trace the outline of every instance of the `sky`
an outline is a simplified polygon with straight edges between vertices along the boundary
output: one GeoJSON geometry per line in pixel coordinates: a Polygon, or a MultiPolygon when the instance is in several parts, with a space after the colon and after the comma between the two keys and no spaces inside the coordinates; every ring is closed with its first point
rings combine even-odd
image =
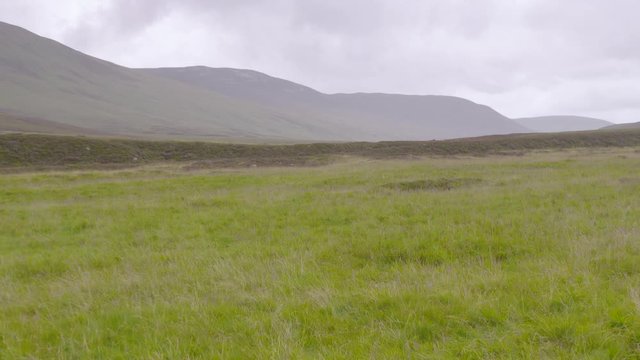
{"type": "Polygon", "coordinates": [[[0,20],[17,25],[91,55],[129,67],[150,67],[199,65],[253,69],[300,83],[328,93],[347,92],[371,92],[455,95],[490,106],[509,117],[571,114],[601,118],[614,122],[640,122],[640,0],[283,0],[12,0],[0,2],[0,20]]]}

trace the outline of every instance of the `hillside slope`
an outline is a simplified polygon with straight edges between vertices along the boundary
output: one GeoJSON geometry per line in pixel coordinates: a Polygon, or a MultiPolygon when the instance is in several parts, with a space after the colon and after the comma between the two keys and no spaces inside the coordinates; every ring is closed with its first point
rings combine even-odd
{"type": "MultiPolygon", "coordinates": [[[[326,95],[304,86],[253,71],[229,69],[213,69],[201,67],[151,70],[125,68],[87,55],[13,25],[0,23],[0,111],[19,119],[38,119],[26,126],[33,131],[47,132],[52,126],[79,133],[186,138],[223,139],[363,140],[424,140],[522,132],[528,130],[487,107],[464,99],[442,96],[413,96],[378,94],[350,94],[326,95]]],[[[12,129],[0,124],[0,131],[12,129]]]]}
{"type": "Polygon", "coordinates": [[[151,76],[88,56],[48,39],[37,36],[25,30],[0,22],[0,109],[9,114],[51,121],[61,124],[79,127],[114,134],[134,134],[197,135],[217,137],[249,137],[312,139],[348,139],[361,133],[339,124],[317,124],[291,115],[263,108],[258,105],[234,99],[205,90],[155,76],[151,76]]]}
{"type": "Polygon", "coordinates": [[[640,122],[634,122],[636,123],[631,123],[615,124],[604,127],[603,130],[615,130],[634,129],[640,129],[640,122]]]}
{"type": "Polygon", "coordinates": [[[382,135],[377,139],[394,140],[418,140],[439,139],[510,133],[529,132],[530,130],[505,117],[489,107],[477,104],[465,99],[449,96],[382,94],[363,93],[351,94],[324,94],[306,86],[251,70],[197,66],[180,68],[139,69],[141,72],[163,77],[206,89],[235,98],[258,103],[282,111],[294,111],[304,117],[327,118],[382,135]]]}
{"type": "Polygon", "coordinates": [[[607,126],[612,125],[612,123],[605,120],[578,116],[543,116],[541,117],[536,117],[513,119],[519,124],[537,132],[553,132],[576,131],[595,130],[607,126]]]}
{"type": "Polygon", "coordinates": [[[20,132],[33,133],[56,134],[66,134],[71,135],[76,134],[99,135],[107,135],[100,132],[74,126],[62,124],[51,121],[34,118],[22,118],[0,112],[0,133],[7,132],[20,132]]]}

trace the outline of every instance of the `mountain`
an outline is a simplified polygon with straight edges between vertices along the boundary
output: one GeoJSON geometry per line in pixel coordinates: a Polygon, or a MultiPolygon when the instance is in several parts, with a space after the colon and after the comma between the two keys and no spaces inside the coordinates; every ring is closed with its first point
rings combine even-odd
{"type": "Polygon", "coordinates": [[[22,117],[18,117],[0,112],[0,133],[5,132],[27,132],[51,134],[82,134],[105,135],[99,132],[75,126],[62,124],[51,121],[34,118],[22,117]]]}
{"type": "Polygon", "coordinates": [[[200,68],[130,69],[83,54],[52,40],[41,37],[21,28],[0,22],[0,112],[13,120],[0,121],[0,130],[54,132],[187,138],[225,139],[304,140],[422,140],[522,132],[528,130],[490,108],[464,99],[444,96],[415,96],[380,94],[324,94],[307,87],[250,70],[200,68]]]}
{"type": "Polygon", "coordinates": [[[234,98],[240,99],[283,111],[294,111],[302,116],[329,118],[380,134],[382,139],[424,140],[522,132],[530,131],[488,107],[477,104],[465,99],[449,96],[378,94],[367,93],[345,94],[325,94],[308,87],[251,70],[196,66],[181,68],[138,69],[144,73],[178,81],[192,86],[199,87],[234,98]]]}
{"type": "Polygon", "coordinates": [[[361,132],[345,125],[335,124],[316,124],[306,119],[295,118],[291,114],[281,113],[206,90],[136,71],[88,56],[48,39],[40,37],[20,28],[0,22],[0,112],[19,118],[31,118],[108,134],[128,135],[201,136],[205,137],[289,139],[349,139],[361,132]]]}
{"type": "Polygon", "coordinates": [[[604,127],[603,130],[612,130],[631,129],[640,129],[640,122],[636,122],[634,123],[629,123],[615,124],[604,127]]]}
{"type": "Polygon", "coordinates": [[[326,96],[311,88],[286,80],[277,78],[252,70],[225,68],[212,68],[204,66],[190,66],[192,67],[137,69],[137,71],[178,81],[183,83],[202,88],[232,97],[268,105],[279,105],[292,106],[311,103],[326,96]]]}
{"type": "Polygon", "coordinates": [[[536,117],[513,119],[518,123],[523,126],[533,130],[536,132],[559,132],[572,131],[595,130],[607,126],[612,125],[612,123],[604,120],[586,117],[574,116],[545,116],[541,117],[536,117]]]}

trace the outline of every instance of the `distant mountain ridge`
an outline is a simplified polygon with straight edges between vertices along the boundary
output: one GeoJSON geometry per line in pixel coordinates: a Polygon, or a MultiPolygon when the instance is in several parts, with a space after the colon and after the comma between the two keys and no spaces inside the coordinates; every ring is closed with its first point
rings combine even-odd
{"type": "Polygon", "coordinates": [[[19,118],[33,118],[114,135],[146,135],[239,138],[296,139],[347,139],[357,131],[346,126],[325,126],[293,118],[292,116],[181,83],[149,75],[88,56],[48,39],[40,37],[20,28],[0,22],[0,108],[6,114],[19,118]]]}
{"type": "Polygon", "coordinates": [[[306,86],[251,70],[197,66],[181,68],[131,69],[89,56],[18,27],[0,22],[0,111],[11,118],[0,122],[0,130],[79,133],[160,137],[168,138],[240,139],[338,141],[367,140],[426,140],[527,132],[531,130],[488,107],[460,98],[448,96],[356,93],[352,94],[324,94],[306,86]]]}
{"type": "Polygon", "coordinates": [[[184,83],[220,93],[232,97],[238,97],[267,104],[271,104],[278,101],[285,101],[290,102],[294,99],[299,101],[325,95],[313,89],[288,80],[277,78],[254,70],[229,68],[214,68],[203,66],[191,66],[189,67],[135,69],[138,71],[179,81],[184,83]]]}
{"type": "Polygon", "coordinates": [[[513,119],[519,124],[536,132],[553,132],[576,131],[593,130],[602,128],[608,126],[613,125],[613,123],[600,119],[577,116],[557,115],[555,116],[547,116],[523,118],[513,119]]]}
{"type": "Polygon", "coordinates": [[[447,96],[423,95],[406,95],[371,93],[339,94],[325,94],[308,87],[286,80],[273,77],[251,70],[196,66],[180,68],[138,69],[145,73],[163,77],[210,90],[231,97],[253,102],[276,109],[294,111],[301,116],[317,117],[322,116],[381,134],[388,134],[388,139],[423,140],[506,133],[525,132],[530,131],[486,106],[479,105],[465,99],[447,96]],[[402,131],[402,137],[394,137],[392,133],[402,131]]]}
{"type": "Polygon", "coordinates": [[[632,129],[640,129],[640,122],[637,122],[633,123],[613,124],[603,128],[603,130],[613,130],[632,129]]]}

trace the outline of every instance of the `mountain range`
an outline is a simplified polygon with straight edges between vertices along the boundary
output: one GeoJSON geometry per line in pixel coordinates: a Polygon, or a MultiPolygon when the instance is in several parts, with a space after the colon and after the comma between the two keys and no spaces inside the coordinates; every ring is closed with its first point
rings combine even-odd
{"type": "Polygon", "coordinates": [[[449,96],[384,94],[380,93],[325,94],[308,87],[251,70],[197,66],[180,68],[134,69],[121,66],[81,53],[55,41],[37,35],[19,27],[0,22],[0,131],[18,131],[142,137],[217,139],[299,140],[316,141],[426,140],[528,132],[586,130],[612,125],[602,120],[574,117],[559,117],[510,119],[487,106],[461,98],[449,96]]]}

